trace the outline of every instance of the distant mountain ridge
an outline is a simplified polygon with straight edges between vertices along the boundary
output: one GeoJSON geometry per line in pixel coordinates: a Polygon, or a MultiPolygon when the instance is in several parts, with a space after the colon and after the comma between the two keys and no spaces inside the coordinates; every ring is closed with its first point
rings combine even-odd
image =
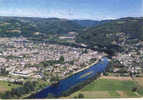
{"type": "Polygon", "coordinates": [[[0,17],[0,36],[2,37],[9,36],[7,37],[16,36],[27,36],[25,37],[33,36],[37,36],[41,35],[45,36],[49,34],[66,34],[70,32],[75,32],[80,33],[78,37],[80,37],[79,40],[85,39],[88,38],[98,38],[96,37],[102,35],[104,36],[105,34],[114,33],[124,32],[129,34],[133,37],[140,39],[143,39],[143,33],[142,35],[143,29],[143,18],[141,17],[132,17],[122,18],[114,20],[105,20],[101,21],[91,20],[71,20],[60,18],[42,18],[24,17],[0,17]]]}
{"type": "Polygon", "coordinates": [[[84,27],[94,27],[98,25],[104,24],[105,23],[113,21],[111,20],[104,20],[100,21],[94,20],[73,20],[74,22],[79,24],[80,25],[84,27]]]}

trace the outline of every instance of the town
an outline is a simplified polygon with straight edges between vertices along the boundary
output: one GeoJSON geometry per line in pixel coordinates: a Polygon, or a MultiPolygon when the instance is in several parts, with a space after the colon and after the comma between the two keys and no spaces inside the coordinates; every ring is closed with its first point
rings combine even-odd
{"type": "Polygon", "coordinates": [[[37,79],[41,79],[46,78],[47,81],[50,81],[51,78],[54,77],[54,76],[60,78],[58,79],[62,79],[70,75],[76,71],[80,70],[85,67],[95,62],[97,58],[98,59],[101,58],[104,54],[88,49],[82,48],[76,48],[62,45],[54,44],[50,44],[45,42],[41,42],[37,43],[31,41],[23,37],[19,37],[21,38],[2,38],[0,44],[3,48],[1,48],[0,55],[0,62],[1,74],[4,69],[3,74],[8,73],[7,78],[1,78],[1,80],[16,81],[20,81],[24,80],[24,77],[29,78],[37,79]],[[48,64],[46,65],[41,65],[45,62],[47,62],[48,64]],[[52,64],[50,64],[49,65],[48,61],[50,62],[51,60],[52,64]],[[10,78],[10,79],[8,78],[9,76],[10,78]]]}

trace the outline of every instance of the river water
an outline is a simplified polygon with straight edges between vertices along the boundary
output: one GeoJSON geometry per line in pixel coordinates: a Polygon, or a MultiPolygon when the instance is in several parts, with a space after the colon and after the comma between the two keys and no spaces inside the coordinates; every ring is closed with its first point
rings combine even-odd
{"type": "Polygon", "coordinates": [[[37,93],[33,96],[31,97],[34,98],[45,98],[49,95],[47,94],[51,94],[55,96],[61,96],[63,92],[67,91],[68,90],[74,86],[75,86],[80,83],[83,82],[84,82],[88,79],[96,76],[98,72],[99,73],[100,73],[104,72],[107,67],[108,63],[109,63],[108,58],[105,57],[101,59],[97,64],[93,65],[87,69],[85,69],[85,70],[72,75],[72,76],[69,77],[59,81],[58,85],[52,85],[45,88],[39,92],[37,93]]]}

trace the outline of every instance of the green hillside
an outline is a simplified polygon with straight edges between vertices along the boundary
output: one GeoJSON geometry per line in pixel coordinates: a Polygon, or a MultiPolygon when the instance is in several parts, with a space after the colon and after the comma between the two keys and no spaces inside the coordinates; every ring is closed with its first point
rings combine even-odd
{"type": "Polygon", "coordinates": [[[16,36],[20,36],[20,35],[28,37],[31,36],[45,36],[49,34],[67,34],[67,33],[72,31],[77,32],[81,29],[81,26],[74,22],[66,19],[50,18],[34,18],[26,17],[28,18],[24,17],[0,17],[0,36],[2,37],[9,36],[7,37],[16,36]]]}
{"type": "Polygon", "coordinates": [[[100,25],[99,25],[95,27],[91,27],[85,30],[79,34],[77,38],[76,39],[77,42],[79,43],[83,43],[89,46],[89,47],[93,47],[98,46],[101,48],[101,47],[106,48],[118,47],[119,41],[120,40],[127,39],[125,40],[130,39],[135,39],[135,38],[139,40],[143,40],[143,18],[120,18],[122,19],[114,20],[113,21],[100,25]],[[124,33],[124,36],[122,37],[121,33],[124,33]]]}

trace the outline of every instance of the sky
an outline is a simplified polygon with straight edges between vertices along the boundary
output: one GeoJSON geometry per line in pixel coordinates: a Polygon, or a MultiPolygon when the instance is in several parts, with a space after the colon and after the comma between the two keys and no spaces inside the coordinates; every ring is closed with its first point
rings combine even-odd
{"type": "Polygon", "coordinates": [[[139,17],[143,16],[143,0],[0,0],[0,16],[11,16],[30,17],[42,17],[46,18],[51,17],[65,18],[70,19],[92,19],[97,20],[110,19],[114,19],[124,17],[139,17]]]}

